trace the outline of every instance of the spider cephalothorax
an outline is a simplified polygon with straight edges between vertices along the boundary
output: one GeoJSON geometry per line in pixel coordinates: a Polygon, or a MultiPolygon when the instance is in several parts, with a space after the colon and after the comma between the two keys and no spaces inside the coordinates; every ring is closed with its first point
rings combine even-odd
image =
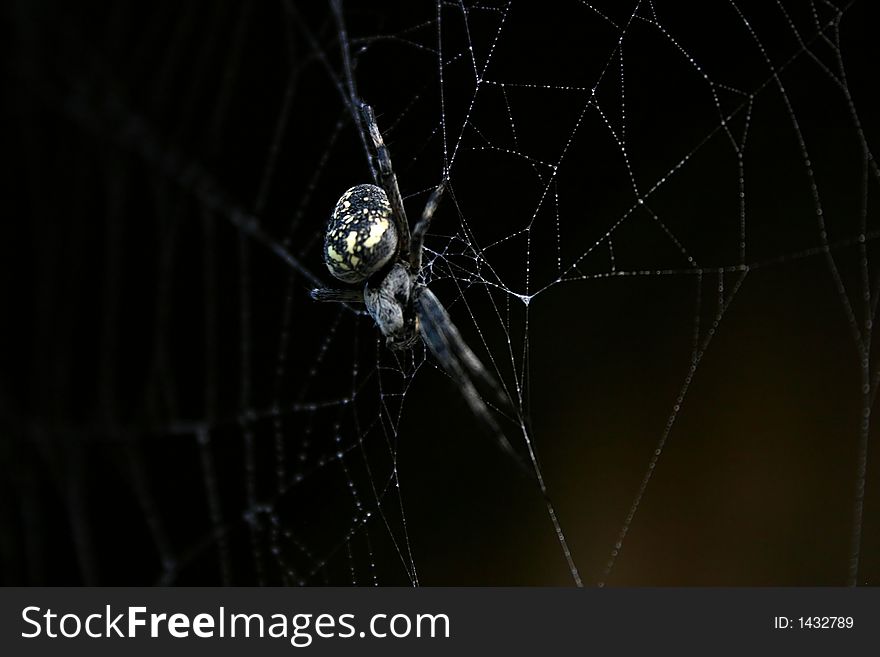
{"type": "Polygon", "coordinates": [[[370,106],[360,103],[356,117],[372,143],[375,184],[361,184],[348,189],[339,199],[330,217],[324,241],[324,260],[330,273],[342,282],[364,285],[362,289],[314,289],[311,294],[315,300],[363,304],[385,338],[386,345],[393,350],[409,349],[421,339],[446,372],[457,382],[472,411],[492,429],[506,450],[513,452],[476,388],[477,382],[502,404],[507,402],[495,379],[466,344],[444,308],[432,291],[418,280],[422,265],[423,240],[445,187],[443,183],[438,186],[427,201],[420,218],[411,231],[389,155],[370,106]]]}
{"type": "Polygon", "coordinates": [[[414,302],[425,287],[413,283],[412,277],[403,263],[397,262],[386,273],[382,272],[375,284],[368,282],[364,292],[364,299],[367,310],[386,338],[386,345],[393,350],[408,349],[418,340],[418,320],[414,302]]]}

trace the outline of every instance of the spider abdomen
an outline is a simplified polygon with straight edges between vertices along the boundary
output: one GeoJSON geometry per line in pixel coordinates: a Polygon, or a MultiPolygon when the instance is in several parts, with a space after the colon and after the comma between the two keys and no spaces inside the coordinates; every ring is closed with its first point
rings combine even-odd
{"type": "Polygon", "coordinates": [[[385,191],[376,185],[363,184],[352,187],[341,196],[333,210],[325,237],[324,250],[324,260],[330,272],[335,278],[348,283],[357,283],[365,280],[384,267],[397,252],[398,236],[392,217],[392,210],[385,191]]]}

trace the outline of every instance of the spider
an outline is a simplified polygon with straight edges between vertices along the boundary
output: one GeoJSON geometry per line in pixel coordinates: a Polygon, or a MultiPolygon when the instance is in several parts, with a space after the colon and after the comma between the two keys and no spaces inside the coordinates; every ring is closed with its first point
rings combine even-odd
{"type": "Polygon", "coordinates": [[[372,108],[364,103],[359,103],[358,110],[372,146],[374,184],[361,184],[347,190],[340,198],[332,212],[325,236],[324,261],[331,274],[340,281],[353,284],[364,283],[363,289],[315,289],[311,291],[312,298],[319,301],[363,304],[385,339],[386,346],[393,351],[409,350],[421,339],[446,373],[458,384],[470,409],[494,434],[504,450],[515,456],[510,445],[478,391],[478,382],[505,406],[509,403],[495,379],[465,342],[437,297],[419,278],[422,269],[423,241],[446,186],[442,182],[431,195],[411,232],[388,150],[379,131],[372,108]]]}

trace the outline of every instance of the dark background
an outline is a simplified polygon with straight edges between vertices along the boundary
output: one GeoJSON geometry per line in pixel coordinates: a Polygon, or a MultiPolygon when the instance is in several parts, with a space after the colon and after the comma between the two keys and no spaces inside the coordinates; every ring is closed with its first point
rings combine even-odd
{"type": "MultiPolygon", "coordinates": [[[[833,6],[821,3],[556,3],[442,4],[443,94],[439,82],[437,7],[429,3],[348,2],[343,7],[359,94],[377,110],[412,221],[451,161],[450,190],[431,229],[432,285],[466,338],[512,393],[521,385],[520,418],[533,438],[558,515],[585,583],[621,585],[836,585],[851,583],[854,530],[861,528],[858,584],[876,584],[880,575],[880,479],[873,422],[876,359],[869,357],[877,294],[877,168],[866,154],[877,140],[876,43],[869,1],[833,6]],[[628,529],[612,571],[602,574],[623,526],[628,529]],[[631,523],[627,518],[647,472],[652,473],[631,523]],[[733,144],[748,129],[740,170],[733,144]]],[[[17,0],[2,11],[4,212],[0,378],[0,575],[5,584],[569,584],[573,582],[538,488],[486,437],[455,389],[420,348],[397,360],[384,349],[369,318],[308,300],[309,273],[328,283],[319,250],[327,214],[342,191],[370,175],[344,98],[340,24],[322,2],[67,3],[17,0]],[[276,254],[281,249],[298,261],[300,272],[276,254]]],[[[520,422],[504,421],[505,432],[522,449],[520,422]]]]}

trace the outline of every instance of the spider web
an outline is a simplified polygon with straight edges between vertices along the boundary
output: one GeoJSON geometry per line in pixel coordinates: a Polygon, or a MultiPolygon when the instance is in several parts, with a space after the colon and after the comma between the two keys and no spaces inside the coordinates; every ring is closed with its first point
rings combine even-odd
{"type": "Polygon", "coordinates": [[[23,181],[22,218],[7,233],[8,293],[27,321],[8,323],[6,344],[27,345],[7,354],[2,383],[4,568],[8,582],[163,584],[873,584],[880,574],[876,434],[871,418],[880,375],[872,350],[880,282],[876,261],[878,168],[872,150],[877,112],[868,10],[865,2],[559,2],[490,1],[434,3],[267,3],[105,6],[77,15],[52,3],[20,3],[8,9],[15,39],[5,73],[18,92],[6,108],[15,146],[6,166],[23,181]],[[421,346],[400,355],[386,350],[371,319],[355,307],[311,302],[308,289],[331,281],[320,259],[325,219],[342,190],[369,179],[368,160],[346,103],[354,88],[376,111],[411,219],[443,178],[449,186],[426,241],[424,278],[512,402],[493,411],[535,476],[524,476],[471,415],[457,388],[421,346]]]}

